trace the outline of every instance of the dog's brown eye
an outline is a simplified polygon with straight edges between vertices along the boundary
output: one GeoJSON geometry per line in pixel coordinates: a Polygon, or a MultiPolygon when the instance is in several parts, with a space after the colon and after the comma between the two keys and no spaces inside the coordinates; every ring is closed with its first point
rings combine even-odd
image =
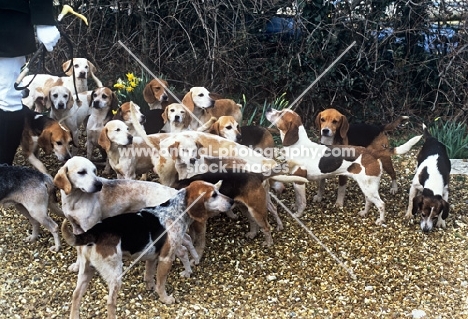
{"type": "Polygon", "coordinates": [[[77,64],[74,65],[75,68],[79,68],[79,65],[77,64]]]}
{"type": "Polygon", "coordinates": [[[115,130],[118,132],[120,132],[122,130],[119,128],[115,130]]]}
{"type": "Polygon", "coordinates": [[[58,94],[53,94],[52,96],[55,98],[59,97],[58,96],[58,94]]]}
{"type": "Polygon", "coordinates": [[[182,114],[186,112],[184,111],[179,112],[182,114]]]}
{"type": "Polygon", "coordinates": [[[60,141],[57,141],[56,143],[57,145],[61,145],[64,144],[60,141]]]}
{"type": "Polygon", "coordinates": [[[216,198],[218,195],[215,191],[214,193],[213,191],[212,198],[216,198]]]}
{"type": "Polygon", "coordinates": [[[170,112],[175,112],[175,110],[173,109],[171,109],[170,112]]]}
{"type": "Polygon", "coordinates": [[[232,128],[232,126],[230,125],[225,127],[227,128],[225,129],[231,130],[232,128]]]}
{"type": "Polygon", "coordinates": [[[68,99],[68,95],[64,95],[64,98],[67,99],[68,99]]]}
{"type": "Polygon", "coordinates": [[[197,96],[202,97],[205,95],[202,93],[201,93],[197,96]]]}
{"type": "Polygon", "coordinates": [[[85,170],[78,171],[78,174],[81,175],[86,175],[86,170],[85,170]]]}
{"type": "Polygon", "coordinates": [[[109,97],[107,95],[103,94],[102,97],[103,99],[107,99],[109,97]]]}
{"type": "Polygon", "coordinates": [[[337,120],[333,120],[332,123],[335,124],[339,122],[337,120]]]}
{"type": "Polygon", "coordinates": [[[323,118],[319,119],[322,121],[320,122],[325,122],[325,119],[323,118]]]}

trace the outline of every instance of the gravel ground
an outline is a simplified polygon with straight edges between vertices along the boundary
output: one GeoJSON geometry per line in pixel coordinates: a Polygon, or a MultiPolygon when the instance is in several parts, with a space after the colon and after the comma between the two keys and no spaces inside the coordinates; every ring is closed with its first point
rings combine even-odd
{"type": "MultiPolygon", "coordinates": [[[[267,248],[262,247],[263,236],[250,240],[244,237],[249,225],[244,217],[234,220],[221,216],[211,219],[207,233],[207,246],[204,257],[190,279],[180,277],[181,263],[176,261],[168,279],[168,290],[177,300],[177,304],[166,306],[159,301],[156,293],[146,291],[143,282],[143,263],[138,264],[125,275],[118,300],[118,316],[122,318],[413,318],[425,314],[424,318],[468,318],[468,249],[467,178],[461,175],[453,176],[450,195],[451,213],[445,230],[438,229],[428,234],[421,233],[418,223],[408,223],[403,217],[407,203],[407,196],[418,148],[393,160],[399,176],[399,190],[396,195],[391,195],[388,175],[382,176],[381,195],[387,206],[387,220],[385,226],[375,226],[377,212],[374,207],[367,218],[361,218],[356,214],[363,206],[364,198],[355,182],[350,180],[344,209],[334,208],[337,183],[335,179],[327,183],[327,196],[322,203],[311,203],[317,184],[309,183],[307,191],[309,202],[307,212],[301,221],[310,234],[283,209],[278,209],[286,228],[282,231],[273,231],[274,246],[267,248]]],[[[76,281],[76,274],[67,272],[67,267],[75,260],[76,252],[64,242],[62,251],[54,253],[47,250],[53,243],[51,235],[44,229],[38,242],[28,243],[23,241],[30,229],[27,220],[12,209],[2,209],[0,215],[0,268],[0,318],[68,318],[71,297],[76,281]]],[[[106,314],[106,302],[107,288],[99,276],[94,276],[81,305],[81,318],[104,318],[106,314]]],[[[294,195],[290,185],[281,197],[284,206],[293,208],[294,195]]],[[[17,156],[16,164],[25,164],[22,156],[17,156]]],[[[58,164],[52,164],[51,173],[55,174],[58,164]]],[[[53,158],[42,157],[44,161],[56,162],[53,158]]],[[[60,217],[53,217],[60,224],[60,217]]],[[[272,227],[277,226],[271,218],[272,227]]]]}

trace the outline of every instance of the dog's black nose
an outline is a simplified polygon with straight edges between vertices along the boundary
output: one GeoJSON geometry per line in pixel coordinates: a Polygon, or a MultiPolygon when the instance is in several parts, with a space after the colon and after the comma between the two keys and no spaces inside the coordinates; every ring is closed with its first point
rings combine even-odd
{"type": "Polygon", "coordinates": [[[323,129],[322,130],[322,135],[328,135],[330,131],[329,129],[325,128],[323,129]]]}
{"type": "Polygon", "coordinates": [[[195,164],[196,160],[196,158],[191,158],[190,160],[190,164],[195,164]]]}
{"type": "Polygon", "coordinates": [[[97,192],[101,191],[102,189],[102,187],[103,185],[101,181],[96,181],[94,184],[94,191],[97,192]]]}
{"type": "Polygon", "coordinates": [[[176,115],[175,118],[176,121],[179,121],[180,117],[179,115],[176,115]]]}
{"type": "Polygon", "coordinates": [[[240,143],[242,140],[242,136],[243,135],[239,134],[237,135],[236,136],[236,142],[240,143]]]}
{"type": "Polygon", "coordinates": [[[128,144],[132,144],[133,142],[133,136],[129,134],[127,136],[128,140],[128,144]]]}

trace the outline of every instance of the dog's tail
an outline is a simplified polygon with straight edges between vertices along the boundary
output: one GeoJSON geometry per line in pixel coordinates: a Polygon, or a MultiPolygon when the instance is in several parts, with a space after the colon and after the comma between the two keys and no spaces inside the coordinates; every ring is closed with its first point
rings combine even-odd
{"type": "Polygon", "coordinates": [[[307,183],[309,182],[308,179],[300,176],[288,175],[272,175],[274,176],[270,176],[269,178],[275,181],[283,182],[286,183],[307,183]]]}
{"type": "Polygon", "coordinates": [[[61,227],[62,235],[65,241],[71,246],[82,246],[91,244],[95,242],[96,242],[96,237],[92,234],[88,232],[87,232],[77,235],[74,234],[71,228],[71,225],[69,225],[69,222],[66,218],[63,222],[61,227]]]}
{"type": "Polygon", "coordinates": [[[424,135],[417,135],[412,138],[405,143],[397,147],[395,147],[391,149],[392,153],[392,155],[399,155],[407,153],[414,145],[418,143],[423,136],[424,135]]]}
{"type": "Polygon", "coordinates": [[[131,100],[130,103],[130,112],[131,124],[132,122],[134,128],[138,134],[139,135],[143,138],[144,142],[151,147],[158,149],[160,149],[158,147],[154,145],[148,137],[145,130],[141,124],[139,120],[136,115],[137,111],[136,113],[135,105],[131,100]]]}
{"type": "Polygon", "coordinates": [[[426,139],[432,137],[431,133],[430,133],[428,128],[423,122],[423,133],[424,139],[426,139]]]}
{"type": "Polygon", "coordinates": [[[382,126],[382,132],[387,132],[392,131],[401,126],[403,126],[408,123],[409,119],[409,116],[400,116],[392,122],[382,126]]]}

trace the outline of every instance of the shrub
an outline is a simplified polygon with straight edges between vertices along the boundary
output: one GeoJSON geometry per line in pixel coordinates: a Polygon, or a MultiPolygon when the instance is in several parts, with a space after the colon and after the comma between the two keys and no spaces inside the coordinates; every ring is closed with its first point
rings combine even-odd
{"type": "Polygon", "coordinates": [[[465,123],[449,121],[443,121],[439,119],[436,119],[435,124],[429,127],[429,131],[431,135],[435,137],[442,143],[446,146],[448,155],[450,159],[463,158],[468,158],[468,127],[465,123]]]}

